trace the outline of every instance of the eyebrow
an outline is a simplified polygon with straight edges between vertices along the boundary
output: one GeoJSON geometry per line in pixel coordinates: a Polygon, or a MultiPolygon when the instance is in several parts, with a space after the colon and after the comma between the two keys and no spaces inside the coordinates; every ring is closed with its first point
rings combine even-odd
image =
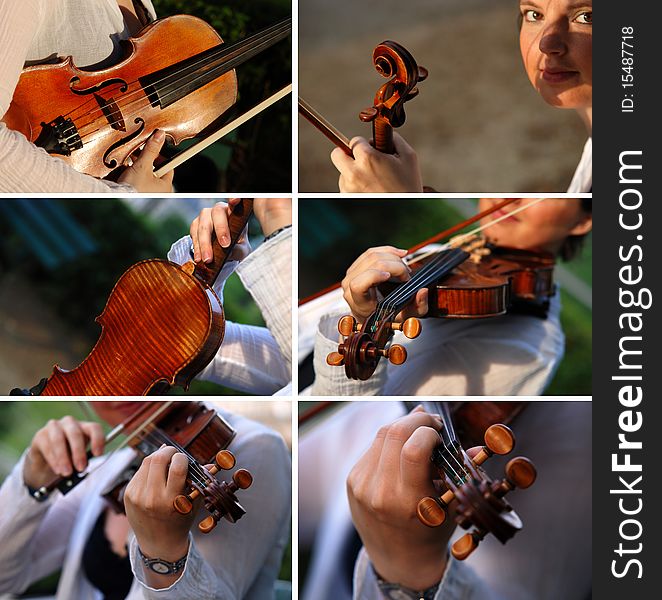
{"type": "MultiPolygon", "coordinates": [[[[583,8],[592,8],[592,0],[580,0],[580,1],[570,4],[568,8],[570,9],[583,8]]],[[[541,0],[520,0],[519,4],[520,6],[527,5],[539,7],[541,4],[541,0]]]]}

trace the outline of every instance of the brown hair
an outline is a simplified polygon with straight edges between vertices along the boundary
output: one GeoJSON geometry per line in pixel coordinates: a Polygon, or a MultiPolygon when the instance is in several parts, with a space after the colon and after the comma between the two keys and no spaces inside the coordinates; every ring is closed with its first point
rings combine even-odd
{"type": "MultiPolygon", "coordinates": [[[[567,237],[563,244],[559,253],[560,256],[563,261],[569,261],[571,260],[580,254],[586,238],[588,234],[581,235],[572,235],[567,237]]],[[[584,198],[580,200],[581,206],[581,210],[588,215],[592,214],[592,198],[584,198]]]]}

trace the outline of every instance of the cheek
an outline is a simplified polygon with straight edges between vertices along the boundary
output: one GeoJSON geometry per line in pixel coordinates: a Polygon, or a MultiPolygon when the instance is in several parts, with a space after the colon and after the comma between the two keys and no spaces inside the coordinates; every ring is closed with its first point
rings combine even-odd
{"type": "Polygon", "coordinates": [[[536,81],[540,59],[540,54],[539,45],[534,34],[523,29],[520,33],[520,49],[525,70],[531,83],[536,87],[536,81]]]}

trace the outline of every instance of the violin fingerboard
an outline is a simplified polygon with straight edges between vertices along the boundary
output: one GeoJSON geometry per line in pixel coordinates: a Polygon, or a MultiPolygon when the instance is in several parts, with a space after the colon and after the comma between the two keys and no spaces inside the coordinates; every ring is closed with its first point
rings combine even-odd
{"type": "Polygon", "coordinates": [[[224,249],[217,240],[213,231],[212,234],[212,240],[213,258],[212,262],[208,263],[201,262],[197,263],[193,274],[196,278],[211,287],[231,254],[246,226],[253,210],[253,199],[243,199],[234,208],[228,219],[228,224],[230,232],[230,245],[224,249]]]}

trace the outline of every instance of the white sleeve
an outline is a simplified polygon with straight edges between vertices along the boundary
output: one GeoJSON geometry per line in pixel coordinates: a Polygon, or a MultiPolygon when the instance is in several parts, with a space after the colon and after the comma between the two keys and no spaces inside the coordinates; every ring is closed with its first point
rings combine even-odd
{"type": "MultiPolygon", "coordinates": [[[[284,352],[291,354],[291,232],[284,232],[259,247],[240,263],[232,261],[225,265],[214,285],[214,289],[222,302],[224,282],[236,268],[248,291],[255,299],[269,328],[239,324],[227,321],[223,343],[211,363],[196,378],[211,381],[245,392],[263,395],[273,394],[289,383],[291,376],[290,361],[285,357],[284,352]]],[[[169,259],[181,263],[189,259],[190,237],[187,236],[173,245],[168,255],[169,259]]]]}
{"type": "Polygon", "coordinates": [[[326,365],[325,357],[329,352],[337,350],[338,336],[336,325],[340,314],[325,316],[320,322],[316,340],[314,362],[316,379],[311,389],[312,395],[386,395],[393,396],[416,395],[490,396],[539,395],[550,382],[558,366],[564,350],[564,338],[559,319],[560,303],[555,297],[547,319],[521,315],[509,315],[487,319],[445,321],[441,319],[423,319],[423,330],[418,339],[408,340],[399,332],[393,340],[405,347],[408,353],[407,363],[399,366],[390,365],[386,360],[381,360],[373,376],[368,381],[356,381],[347,379],[343,368],[326,365]]]}
{"type": "MultiPolygon", "coordinates": [[[[136,192],[133,187],[101,180],[79,173],[58,158],[54,158],[27,140],[24,135],[8,129],[4,123],[0,123],[0,193],[55,192],[106,193],[111,191],[136,192]]],[[[38,0],[0,0],[0,46],[3,50],[3,58],[0,62],[0,119],[8,110],[32,40],[38,28],[42,8],[38,0]]]]}
{"type": "Polygon", "coordinates": [[[65,496],[55,491],[45,502],[38,502],[29,495],[22,476],[24,456],[8,476],[0,489],[0,504],[4,507],[0,513],[0,566],[0,592],[22,592],[32,583],[52,573],[62,567],[71,532],[79,510],[82,494],[80,490],[83,484],[65,496]]]}
{"type": "MultiPolygon", "coordinates": [[[[436,594],[434,600],[505,600],[489,589],[472,569],[465,563],[456,560],[451,557],[448,562],[445,572],[436,594]]],[[[379,588],[374,570],[365,549],[362,548],[357,559],[354,574],[354,600],[383,600],[384,596],[379,588]]],[[[407,598],[403,593],[402,600],[407,598]]]]}

